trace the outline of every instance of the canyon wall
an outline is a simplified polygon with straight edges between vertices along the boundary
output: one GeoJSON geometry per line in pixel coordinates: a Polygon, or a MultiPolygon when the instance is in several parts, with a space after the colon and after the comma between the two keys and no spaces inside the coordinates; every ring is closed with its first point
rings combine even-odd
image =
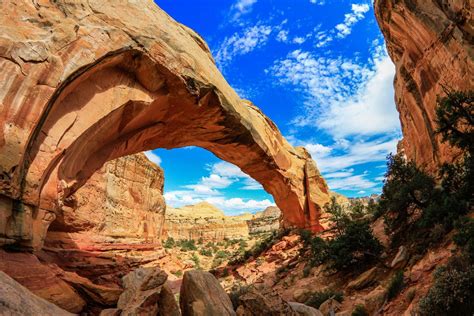
{"type": "Polygon", "coordinates": [[[277,231],[280,227],[281,211],[277,208],[279,207],[271,206],[265,209],[264,211],[255,213],[250,220],[246,220],[249,227],[249,233],[252,234],[267,233],[277,231]]]}
{"type": "Polygon", "coordinates": [[[377,19],[386,41],[389,54],[396,66],[395,89],[395,99],[402,127],[403,139],[401,146],[407,157],[431,172],[436,172],[440,164],[451,161],[458,156],[459,152],[440,142],[441,138],[436,134],[435,111],[437,97],[446,96],[444,89],[456,91],[474,89],[474,39],[473,2],[468,0],[376,0],[374,6],[377,19]]]}
{"type": "Polygon", "coordinates": [[[164,238],[171,237],[177,240],[184,239],[192,239],[197,240],[201,238],[205,241],[217,242],[225,239],[237,239],[249,237],[249,229],[246,220],[251,218],[252,214],[247,214],[239,216],[226,216],[223,211],[206,202],[202,202],[195,205],[191,205],[180,208],[174,208],[168,207],[166,215],[164,234],[164,238]]]}

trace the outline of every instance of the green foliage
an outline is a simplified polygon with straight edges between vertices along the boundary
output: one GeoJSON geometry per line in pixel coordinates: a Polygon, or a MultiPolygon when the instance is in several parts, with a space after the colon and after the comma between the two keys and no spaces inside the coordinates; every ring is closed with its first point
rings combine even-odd
{"type": "Polygon", "coordinates": [[[212,249],[208,248],[202,248],[204,249],[200,249],[199,253],[204,256],[211,257],[212,257],[213,253],[212,254],[212,249]]]}
{"type": "Polygon", "coordinates": [[[215,257],[217,259],[227,259],[230,255],[230,253],[228,251],[220,250],[216,252],[215,257]]]}
{"type": "Polygon", "coordinates": [[[390,154],[388,157],[386,179],[383,188],[379,203],[379,209],[380,213],[385,214],[391,213],[385,219],[386,224],[390,231],[395,231],[406,226],[409,218],[410,212],[417,208],[425,208],[428,204],[432,196],[435,185],[434,179],[416,166],[414,162],[408,162],[400,155],[394,155],[390,154]]]}
{"type": "Polygon", "coordinates": [[[175,241],[172,237],[168,237],[164,244],[163,243],[164,248],[169,248],[167,249],[171,248],[175,245],[175,241]]]}
{"type": "Polygon", "coordinates": [[[315,308],[319,308],[322,303],[331,298],[339,302],[343,302],[343,293],[334,291],[334,290],[329,289],[324,291],[319,291],[311,293],[310,297],[305,303],[305,305],[311,306],[315,308]]]}
{"type": "Polygon", "coordinates": [[[197,250],[197,248],[195,244],[195,241],[192,239],[186,240],[188,239],[184,239],[176,242],[176,245],[179,246],[181,251],[186,251],[197,250]]]}
{"type": "Polygon", "coordinates": [[[450,315],[457,316],[470,315],[474,314],[474,283],[474,265],[464,258],[457,257],[450,260],[447,265],[439,268],[435,272],[435,278],[434,283],[426,296],[420,302],[419,307],[421,315],[439,316],[450,315]]]}
{"type": "Polygon", "coordinates": [[[462,249],[465,254],[466,258],[472,263],[474,263],[474,219],[468,218],[462,218],[457,224],[458,231],[453,238],[455,243],[462,249]]]}
{"type": "Polygon", "coordinates": [[[369,316],[369,314],[364,306],[359,304],[360,305],[356,305],[355,309],[352,311],[351,316],[369,316]]]}
{"type": "Polygon", "coordinates": [[[305,278],[309,276],[312,268],[312,266],[308,264],[309,265],[306,265],[303,269],[303,277],[305,277],[305,278]]]}
{"type": "Polygon", "coordinates": [[[192,257],[191,258],[191,259],[194,263],[196,268],[199,269],[200,269],[200,262],[199,257],[195,254],[197,253],[193,253],[192,257]]]}
{"type": "Polygon", "coordinates": [[[367,264],[376,259],[382,250],[381,243],[374,237],[368,222],[362,218],[365,213],[364,207],[360,204],[356,204],[356,210],[350,209],[346,209],[337,203],[334,197],[330,203],[326,205],[325,210],[331,215],[330,218],[334,225],[333,229],[335,233],[334,239],[325,240],[317,236],[310,239],[304,232],[300,233],[305,244],[310,246],[312,255],[311,261],[312,265],[317,265],[325,263],[329,263],[331,268],[338,270],[344,270],[356,266],[361,269],[367,264]]]}
{"type": "Polygon", "coordinates": [[[200,237],[197,242],[197,244],[201,245],[202,243],[203,245],[203,239],[204,238],[200,237]]]}
{"type": "Polygon", "coordinates": [[[171,272],[177,277],[181,277],[183,274],[184,273],[180,270],[176,270],[178,271],[171,272]]]}
{"type": "Polygon", "coordinates": [[[398,296],[399,292],[400,293],[404,286],[404,279],[403,270],[402,272],[401,270],[396,272],[396,273],[391,280],[387,289],[387,298],[389,301],[398,296]]]}
{"type": "Polygon", "coordinates": [[[474,91],[468,91],[464,92],[460,91],[456,92],[448,92],[446,97],[438,99],[436,113],[437,133],[441,134],[444,141],[448,142],[453,146],[470,151],[471,153],[474,146],[474,91]]]}

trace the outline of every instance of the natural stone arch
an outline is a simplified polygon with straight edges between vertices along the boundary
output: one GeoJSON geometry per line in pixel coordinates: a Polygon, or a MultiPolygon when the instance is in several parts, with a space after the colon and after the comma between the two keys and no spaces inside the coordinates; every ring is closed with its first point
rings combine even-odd
{"type": "MultiPolygon", "coordinates": [[[[37,77],[23,83],[25,89],[34,89],[46,81],[53,90],[40,95],[35,104],[41,111],[25,129],[28,135],[21,140],[18,151],[22,157],[14,169],[7,190],[15,201],[12,212],[21,224],[20,230],[33,232],[29,236],[17,238],[29,246],[40,247],[48,226],[64,203],[74,204],[70,197],[88,178],[108,160],[150,149],[198,146],[210,151],[220,158],[236,165],[260,183],[271,194],[282,211],[285,225],[321,230],[318,220],[322,205],[329,200],[327,187],[310,156],[303,148],[293,148],[282,136],[275,125],[257,108],[248,102],[240,99],[225,81],[217,69],[206,45],[194,32],[172,20],[152,3],[143,0],[127,4],[113,2],[105,11],[100,1],[86,1],[81,5],[57,1],[48,7],[32,7],[54,22],[53,15],[62,14],[67,17],[50,26],[60,40],[38,44],[44,49],[48,64],[24,62],[40,49],[34,45],[18,62],[37,77]],[[97,34],[82,35],[76,30],[75,40],[61,33],[68,23],[95,30],[104,28],[114,41],[106,41],[97,34]],[[66,43],[67,51],[58,46],[57,42],[66,43]],[[92,53],[92,58],[83,56],[87,53],[92,53]]],[[[30,105],[25,101],[16,106],[25,108],[30,105]]],[[[6,120],[14,121],[14,117],[7,116],[6,120]]],[[[18,43],[12,47],[23,47],[18,43]]]]}

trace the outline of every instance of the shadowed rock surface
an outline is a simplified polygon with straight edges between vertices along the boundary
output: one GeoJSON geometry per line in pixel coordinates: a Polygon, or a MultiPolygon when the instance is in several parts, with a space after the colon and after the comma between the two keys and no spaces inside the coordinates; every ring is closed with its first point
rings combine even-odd
{"type": "Polygon", "coordinates": [[[183,316],[196,316],[219,315],[225,316],[228,315],[236,315],[229,297],[223,289],[216,278],[211,274],[209,272],[197,270],[186,271],[184,275],[180,293],[180,305],[183,316]]]}
{"type": "Polygon", "coordinates": [[[53,315],[61,316],[74,315],[39,297],[37,297],[6,274],[0,271],[0,315],[19,315],[23,316],[38,315],[53,315]]]}

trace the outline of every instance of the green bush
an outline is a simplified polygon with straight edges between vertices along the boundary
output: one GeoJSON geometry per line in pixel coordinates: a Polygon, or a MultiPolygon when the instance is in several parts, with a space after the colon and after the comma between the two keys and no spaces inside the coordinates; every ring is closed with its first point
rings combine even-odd
{"type": "Polygon", "coordinates": [[[165,247],[163,248],[168,248],[168,249],[173,247],[175,245],[175,241],[172,237],[168,237],[163,246],[165,247]]]}
{"type": "Polygon", "coordinates": [[[207,248],[204,248],[200,250],[199,253],[204,256],[211,257],[212,257],[213,254],[211,249],[207,248]]]}
{"type": "Polygon", "coordinates": [[[470,262],[474,264],[474,219],[468,218],[463,218],[458,222],[457,227],[458,231],[454,237],[454,241],[459,247],[463,249],[463,251],[470,262]]]}
{"type": "Polygon", "coordinates": [[[331,298],[339,302],[343,302],[343,293],[341,292],[337,292],[330,289],[323,291],[319,291],[311,293],[310,297],[305,303],[306,305],[311,306],[315,308],[319,308],[322,303],[331,298]]]}
{"type": "Polygon", "coordinates": [[[176,243],[180,248],[181,251],[184,251],[197,250],[197,248],[193,239],[188,239],[190,240],[183,239],[185,240],[181,240],[176,243]]]}
{"type": "Polygon", "coordinates": [[[404,278],[403,271],[397,271],[396,273],[391,280],[387,289],[387,298],[389,301],[398,296],[399,292],[400,293],[404,286],[404,278]]]}
{"type": "Polygon", "coordinates": [[[421,315],[425,316],[438,316],[451,315],[455,316],[474,315],[474,265],[461,257],[451,259],[446,266],[438,268],[435,272],[433,285],[426,296],[420,302],[419,307],[421,315]]]}
{"type": "Polygon", "coordinates": [[[351,316],[369,316],[369,314],[364,306],[359,304],[360,305],[357,305],[351,314],[351,316]]]}

